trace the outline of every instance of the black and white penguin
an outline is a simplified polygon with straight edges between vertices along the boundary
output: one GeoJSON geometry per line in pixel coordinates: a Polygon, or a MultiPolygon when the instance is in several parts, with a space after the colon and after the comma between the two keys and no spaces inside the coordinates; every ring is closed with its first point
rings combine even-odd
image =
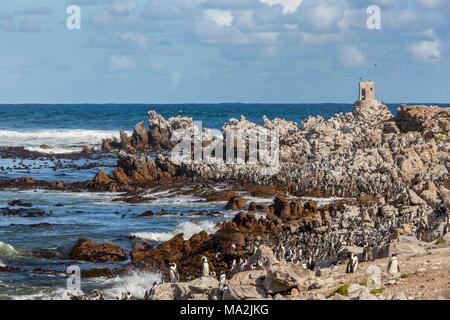
{"type": "Polygon", "coordinates": [[[226,276],[227,275],[223,272],[221,272],[219,279],[219,289],[222,291],[225,286],[227,281],[226,276]]]}
{"type": "Polygon", "coordinates": [[[247,263],[247,259],[240,258],[238,268],[239,271],[241,272],[245,271],[245,270],[247,263]]]}
{"type": "Polygon", "coordinates": [[[353,253],[352,253],[349,259],[346,270],[346,273],[356,273],[358,266],[358,257],[353,253]]]}
{"type": "Polygon", "coordinates": [[[179,275],[177,269],[177,265],[174,263],[170,263],[169,266],[169,274],[170,282],[173,283],[179,282],[179,275]]]}
{"type": "Polygon", "coordinates": [[[390,259],[388,264],[387,271],[390,275],[394,275],[401,271],[398,263],[397,254],[393,254],[390,259]]]}
{"type": "Polygon", "coordinates": [[[134,299],[133,298],[133,294],[131,292],[127,291],[128,292],[122,293],[122,295],[120,299],[121,300],[125,301],[130,300],[134,299]]]}
{"type": "Polygon", "coordinates": [[[210,274],[208,261],[207,257],[203,256],[202,259],[202,276],[204,277],[208,277],[210,274]]]}
{"type": "Polygon", "coordinates": [[[99,300],[104,300],[104,298],[102,294],[99,290],[94,290],[94,294],[95,294],[93,298],[90,300],[101,301],[99,300]]]}

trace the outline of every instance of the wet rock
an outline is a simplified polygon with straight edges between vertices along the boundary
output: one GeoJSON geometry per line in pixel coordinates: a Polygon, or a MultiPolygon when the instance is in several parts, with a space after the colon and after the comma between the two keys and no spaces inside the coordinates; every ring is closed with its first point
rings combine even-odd
{"type": "Polygon", "coordinates": [[[274,214],[278,217],[282,219],[289,219],[291,213],[290,204],[288,200],[286,198],[282,197],[276,197],[274,200],[274,206],[273,204],[274,210],[274,214]]]}
{"type": "Polygon", "coordinates": [[[233,191],[221,191],[219,192],[214,192],[207,194],[205,198],[207,202],[226,201],[228,201],[233,198],[237,196],[235,192],[233,191]]]}
{"type": "Polygon", "coordinates": [[[246,206],[246,199],[241,196],[235,196],[229,200],[225,208],[225,209],[230,210],[241,210],[245,208],[246,206]]]}
{"type": "Polygon", "coordinates": [[[18,199],[16,200],[15,200],[8,202],[8,205],[11,206],[29,207],[32,207],[32,203],[30,202],[26,202],[18,199]]]}
{"type": "Polygon", "coordinates": [[[248,210],[250,212],[254,212],[258,211],[257,204],[255,202],[251,202],[249,205],[248,210]]]}
{"type": "Polygon", "coordinates": [[[80,239],[74,246],[71,251],[69,255],[71,259],[82,261],[97,262],[114,262],[123,261],[127,259],[126,253],[123,249],[118,246],[109,243],[97,244],[89,240],[84,239],[80,239]]]}
{"type": "Polygon", "coordinates": [[[0,273],[16,273],[21,272],[21,269],[19,268],[8,266],[0,266],[0,273]]]}
{"type": "Polygon", "coordinates": [[[102,277],[105,278],[113,278],[117,276],[122,270],[116,270],[105,268],[92,268],[94,269],[85,270],[81,270],[81,277],[84,278],[98,278],[102,277]]]}
{"type": "Polygon", "coordinates": [[[59,258],[63,255],[62,254],[59,249],[34,249],[33,251],[32,249],[32,254],[34,257],[38,257],[46,259],[54,259],[59,258]]]}
{"type": "Polygon", "coordinates": [[[17,216],[26,218],[41,217],[46,215],[45,211],[41,209],[35,208],[0,208],[0,216],[17,216]]]}

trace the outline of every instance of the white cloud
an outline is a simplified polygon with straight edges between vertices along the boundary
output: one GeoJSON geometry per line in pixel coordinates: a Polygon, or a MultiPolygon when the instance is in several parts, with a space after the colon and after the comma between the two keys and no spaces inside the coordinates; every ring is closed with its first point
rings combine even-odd
{"type": "Polygon", "coordinates": [[[416,60],[427,62],[435,62],[441,59],[442,55],[442,49],[441,42],[437,39],[427,41],[419,41],[414,43],[409,46],[409,50],[410,52],[416,60]]]}
{"type": "Polygon", "coordinates": [[[283,13],[286,14],[290,14],[295,12],[301,4],[302,4],[303,0],[258,0],[261,2],[272,6],[275,5],[281,5],[283,8],[283,13]]]}
{"type": "Polygon", "coordinates": [[[428,8],[435,8],[440,7],[443,3],[445,1],[441,0],[418,0],[418,1],[423,7],[428,8]]]}
{"type": "Polygon", "coordinates": [[[229,26],[231,26],[232,23],[234,18],[231,12],[227,10],[211,9],[207,9],[209,10],[205,10],[204,14],[206,19],[217,24],[218,25],[222,27],[229,26]]]}
{"type": "Polygon", "coordinates": [[[304,9],[299,11],[301,16],[307,24],[309,26],[314,30],[319,31],[339,31],[339,24],[344,18],[346,10],[346,2],[342,0],[320,0],[313,0],[305,2],[304,9]]]}
{"type": "Polygon", "coordinates": [[[339,59],[341,64],[345,67],[351,68],[354,67],[360,67],[364,66],[367,62],[367,59],[364,53],[358,48],[354,46],[350,45],[345,45],[347,46],[342,46],[339,50],[339,59]]]}
{"type": "Polygon", "coordinates": [[[127,56],[123,55],[114,55],[110,57],[109,62],[109,70],[114,72],[119,71],[125,71],[131,69],[134,65],[132,61],[127,56]]]}

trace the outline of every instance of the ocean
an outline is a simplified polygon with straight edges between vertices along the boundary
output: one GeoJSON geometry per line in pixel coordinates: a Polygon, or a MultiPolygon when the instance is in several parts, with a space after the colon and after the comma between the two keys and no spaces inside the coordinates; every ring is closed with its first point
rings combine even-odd
{"type": "MultiPolygon", "coordinates": [[[[45,211],[45,216],[35,217],[0,216],[0,266],[19,268],[14,272],[0,272],[0,299],[67,299],[65,270],[70,265],[77,265],[84,269],[99,267],[117,268],[129,262],[114,264],[96,264],[71,261],[67,255],[74,243],[81,238],[87,238],[99,242],[113,242],[130,251],[132,237],[157,243],[168,240],[177,233],[184,233],[186,238],[201,231],[214,232],[217,222],[231,219],[236,212],[224,210],[225,202],[205,202],[192,196],[172,196],[170,192],[156,193],[149,189],[149,202],[134,204],[116,201],[120,194],[108,193],[65,192],[41,190],[22,190],[8,189],[0,191],[0,209],[7,208],[10,201],[19,199],[45,211]],[[141,213],[148,210],[157,212],[163,209],[169,214],[147,218],[140,217],[141,213]],[[38,253],[46,250],[56,254],[52,257],[43,257],[38,253]],[[204,216],[203,211],[215,211],[220,213],[213,216],[204,216]]],[[[327,118],[339,112],[351,112],[352,104],[231,104],[138,105],[0,105],[0,147],[11,146],[22,146],[33,151],[64,153],[79,151],[86,143],[97,147],[103,138],[118,136],[119,130],[131,132],[136,122],[147,119],[147,110],[155,110],[166,118],[177,115],[190,116],[196,121],[202,121],[204,127],[219,128],[230,118],[245,115],[249,120],[260,122],[263,115],[271,119],[277,117],[299,122],[311,115],[321,115],[327,118]]],[[[92,178],[100,168],[110,172],[115,164],[115,158],[67,160],[44,157],[32,160],[0,158],[0,180],[28,176],[43,180],[84,181],[92,178]]],[[[141,298],[153,282],[162,279],[159,273],[136,272],[110,279],[82,279],[82,288],[85,293],[100,288],[106,297],[113,298],[128,290],[141,298]]],[[[388,106],[394,114],[399,105],[393,104],[388,106]]],[[[268,199],[253,199],[263,203],[268,199]]]]}

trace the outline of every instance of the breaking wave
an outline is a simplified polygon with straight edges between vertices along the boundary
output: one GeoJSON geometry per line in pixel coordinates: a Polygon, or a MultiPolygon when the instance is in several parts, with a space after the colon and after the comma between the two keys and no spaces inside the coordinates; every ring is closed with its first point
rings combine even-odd
{"type": "Polygon", "coordinates": [[[106,280],[105,284],[112,287],[101,291],[104,295],[105,299],[116,299],[117,297],[121,297],[122,293],[128,292],[132,293],[134,297],[141,299],[143,298],[147,290],[151,288],[154,282],[158,283],[162,283],[162,275],[155,273],[148,272],[142,271],[133,271],[126,275],[120,276],[114,277],[116,278],[106,280]]]}
{"type": "Polygon", "coordinates": [[[216,224],[210,221],[204,221],[196,222],[186,221],[178,224],[175,230],[171,232],[141,232],[131,233],[130,236],[144,240],[158,242],[164,242],[169,240],[178,234],[183,233],[185,239],[189,239],[195,234],[205,231],[210,234],[216,232],[217,228],[216,224]]]}
{"type": "Polygon", "coordinates": [[[8,130],[0,130],[0,141],[2,141],[2,146],[23,147],[31,151],[35,151],[43,153],[69,153],[79,151],[86,145],[94,146],[100,144],[102,139],[118,137],[119,136],[117,131],[96,130],[72,129],[55,129],[51,130],[22,131],[8,130]]]}
{"type": "Polygon", "coordinates": [[[15,255],[17,252],[15,248],[11,245],[0,241],[0,255],[9,255],[7,256],[15,255]]]}

